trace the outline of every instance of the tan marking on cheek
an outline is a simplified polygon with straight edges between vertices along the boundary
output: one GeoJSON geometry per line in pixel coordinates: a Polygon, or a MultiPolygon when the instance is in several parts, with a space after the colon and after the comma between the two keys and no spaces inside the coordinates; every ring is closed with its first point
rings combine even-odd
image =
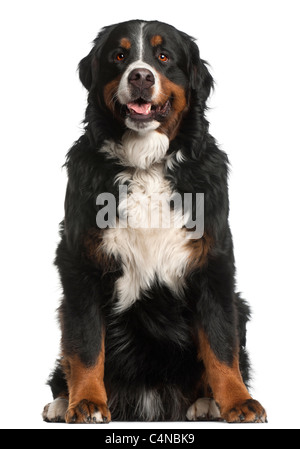
{"type": "Polygon", "coordinates": [[[153,48],[154,47],[161,45],[163,41],[162,37],[159,35],[155,35],[151,38],[150,42],[153,48]]]}
{"type": "Polygon", "coordinates": [[[164,76],[165,75],[159,74],[161,87],[160,94],[156,102],[163,105],[171,96],[173,99],[172,109],[179,113],[183,111],[187,105],[185,90],[183,87],[174,83],[164,76]]]}
{"type": "Polygon", "coordinates": [[[131,48],[131,43],[129,39],[127,38],[122,38],[120,42],[120,46],[125,49],[128,50],[131,48]]]}
{"type": "Polygon", "coordinates": [[[104,101],[107,107],[114,113],[115,113],[115,102],[116,96],[118,89],[120,80],[120,76],[118,78],[113,80],[110,82],[104,87],[103,94],[104,101]]]}
{"type": "Polygon", "coordinates": [[[174,83],[164,76],[165,75],[160,74],[160,93],[156,101],[160,105],[165,104],[168,99],[172,99],[172,109],[167,117],[158,130],[159,131],[165,133],[171,141],[176,137],[178,129],[180,125],[182,117],[185,111],[187,111],[188,106],[187,102],[185,89],[181,86],[174,83]]]}

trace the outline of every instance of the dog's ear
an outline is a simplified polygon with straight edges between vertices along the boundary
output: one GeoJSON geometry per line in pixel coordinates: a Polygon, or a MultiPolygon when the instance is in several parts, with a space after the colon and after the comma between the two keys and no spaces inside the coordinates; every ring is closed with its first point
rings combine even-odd
{"type": "Polygon", "coordinates": [[[84,86],[88,91],[91,89],[93,78],[93,69],[93,65],[96,65],[95,56],[95,46],[86,57],[81,60],[78,67],[79,75],[80,80],[84,86]]]}
{"type": "Polygon", "coordinates": [[[79,76],[80,80],[86,89],[90,91],[93,84],[97,81],[97,77],[99,68],[99,61],[102,49],[109,35],[111,30],[114,26],[113,25],[104,28],[101,30],[96,38],[93,42],[94,46],[90,52],[86,57],[81,60],[78,66],[79,76]]]}
{"type": "Polygon", "coordinates": [[[190,81],[191,89],[197,92],[201,102],[204,106],[214,86],[213,78],[209,71],[207,62],[200,58],[199,49],[195,42],[191,39],[190,54],[191,59],[190,76],[190,81]]]}

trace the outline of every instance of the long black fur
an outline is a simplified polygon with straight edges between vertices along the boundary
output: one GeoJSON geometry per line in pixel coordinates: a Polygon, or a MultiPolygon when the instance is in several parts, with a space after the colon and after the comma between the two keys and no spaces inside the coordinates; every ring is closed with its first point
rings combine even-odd
{"type": "MultiPolygon", "coordinates": [[[[122,265],[117,261],[113,272],[99,272],[99,267],[86,257],[82,241],[88,231],[96,227],[95,218],[97,213],[96,198],[101,192],[116,193],[115,177],[122,167],[98,151],[106,139],[119,140],[124,131],[122,124],[112,116],[101,98],[101,87],[110,75],[100,71],[103,50],[117,25],[105,29],[99,34],[89,55],[80,62],[79,69],[80,79],[89,92],[84,133],[69,151],[66,163],[68,182],[65,204],[65,217],[61,227],[61,238],[55,262],[59,271],[64,294],[60,310],[63,354],[77,354],[86,366],[93,366],[101,348],[102,328],[106,329],[105,353],[105,381],[112,418],[118,420],[184,420],[187,409],[200,395],[195,388],[204,370],[203,363],[197,359],[196,337],[198,329],[204,329],[214,352],[221,362],[232,364],[236,345],[240,345],[240,367],[245,383],[249,382],[249,363],[246,351],[246,323],[250,314],[248,305],[235,293],[235,269],[232,239],[228,221],[229,206],[228,197],[228,162],[226,154],[219,149],[209,131],[205,115],[206,101],[213,86],[213,80],[204,61],[200,60],[198,48],[190,37],[170,27],[168,33],[174,33],[174,40],[181,49],[180,63],[190,92],[190,106],[176,137],[170,144],[169,154],[180,148],[185,159],[166,175],[174,190],[183,194],[187,192],[202,192],[205,196],[205,232],[210,235],[214,243],[205,266],[191,272],[186,280],[187,286],[184,297],[178,300],[167,287],[156,281],[131,308],[120,314],[113,314],[113,291],[115,282],[122,273],[122,265]],[[159,397],[156,415],[146,417],[141,415],[140,403],[145,392],[154,391],[159,397]]],[[[54,398],[68,390],[62,367],[59,361],[49,381],[54,398]]],[[[158,29],[166,25],[153,23],[158,29]]]]}

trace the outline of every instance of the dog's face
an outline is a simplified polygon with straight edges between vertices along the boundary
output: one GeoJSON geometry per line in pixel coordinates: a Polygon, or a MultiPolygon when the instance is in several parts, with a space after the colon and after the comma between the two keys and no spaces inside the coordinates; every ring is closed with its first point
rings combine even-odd
{"type": "Polygon", "coordinates": [[[184,114],[188,111],[192,92],[201,89],[202,97],[204,103],[209,93],[212,83],[212,79],[205,65],[200,59],[198,48],[190,37],[167,24],[156,22],[131,21],[105,28],[94,41],[94,46],[89,55],[80,62],[79,68],[80,78],[84,85],[90,92],[89,99],[100,108],[104,108],[128,128],[140,132],[145,132],[156,129],[166,134],[169,138],[173,138],[184,114]]]}

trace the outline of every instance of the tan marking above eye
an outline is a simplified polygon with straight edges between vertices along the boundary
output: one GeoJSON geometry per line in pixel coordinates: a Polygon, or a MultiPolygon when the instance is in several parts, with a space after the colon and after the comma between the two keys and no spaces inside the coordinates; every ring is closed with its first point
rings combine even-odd
{"type": "Polygon", "coordinates": [[[131,48],[131,43],[129,39],[124,37],[125,38],[122,38],[120,42],[120,46],[125,49],[128,50],[131,48]]]}
{"type": "Polygon", "coordinates": [[[162,44],[163,40],[161,36],[159,35],[155,35],[151,38],[151,42],[150,40],[152,46],[155,47],[162,44]]]}

